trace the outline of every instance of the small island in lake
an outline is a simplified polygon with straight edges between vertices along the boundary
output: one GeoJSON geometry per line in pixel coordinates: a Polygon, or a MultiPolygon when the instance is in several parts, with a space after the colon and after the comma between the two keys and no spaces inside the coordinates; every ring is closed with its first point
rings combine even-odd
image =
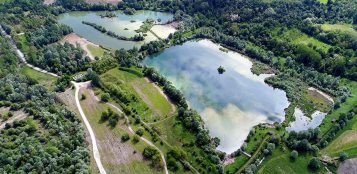
{"type": "Polygon", "coordinates": [[[219,74],[223,74],[226,70],[221,66],[220,66],[217,70],[219,74]]]}

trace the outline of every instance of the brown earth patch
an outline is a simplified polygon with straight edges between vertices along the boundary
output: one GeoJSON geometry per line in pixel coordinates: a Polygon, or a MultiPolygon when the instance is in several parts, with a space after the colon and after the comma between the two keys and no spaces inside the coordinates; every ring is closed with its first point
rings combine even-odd
{"type": "Polygon", "coordinates": [[[66,42],[67,42],[71,44],[77,46],[75,45],[79,44],[81,48],[85,51],[87,57],[88,56],[91,60],[95,60],[95,56],[91,53],[87,46],[90,45],[97,47],[99,47],[99,45],[97,45],[89,41],[84,38],[81,37],[74,33],[73,33],[66,35],[62,40],[61,42],[62,44],[66,42]]]}
{"type": "Polygon", "coordinates": [[[121,0],[85,0],[86,3],[93,4],[111,4],[115,5],[119,2],[121,2],[121,0]]]}
{"type": "Polygon", "coordinates": [[[50,5],[54,3],[56,1],[54,0],[44,0],[44,4],[46,5],[50,5]]]}

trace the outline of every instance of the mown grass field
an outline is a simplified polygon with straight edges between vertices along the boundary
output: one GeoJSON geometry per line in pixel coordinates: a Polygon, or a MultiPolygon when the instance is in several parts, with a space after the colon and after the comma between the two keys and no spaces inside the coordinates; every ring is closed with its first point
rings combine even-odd
{"type": "Polygon", "coordinates": [[[91,55],[98,57],[102,57],[104,55],[105,51],[103,48],[97,47],[90,44],[87,45],[88,50],[93,54],[91,55]]]}
{"type": "Polygon", "coordinates": [[[54,89],[54,83],[57,79],[57,78],[47,74],[39,72],[25,65],[26,66],[23,66],[21,70],[21,74],[25,75],[33,79],[34,79],[40,84],[46,87],[46,88],[51,90],[54,89]]]}
{"type": "Polygon", "coordinates": [[[304,45],[309,45],[309,44],[318,49],[320,49],[326,52],[327,52],[330,47],[331,49],[331,46],[312,37],[311,37],[297,29],[293,28],[294,29],[288,29],[284,30],[281,34],[279,31],[281,29],[277,29],[273,31],[272,32],[274,37],[276,38],[285,40],[290,42],[295,45],[303,44],[304,45]]]}

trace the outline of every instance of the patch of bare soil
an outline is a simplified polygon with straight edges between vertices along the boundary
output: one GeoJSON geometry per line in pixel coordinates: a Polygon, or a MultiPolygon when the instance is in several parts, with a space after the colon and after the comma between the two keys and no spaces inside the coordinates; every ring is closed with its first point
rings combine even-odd
{"type": "Polygon", "coordinates": [[[85,0],[86,3],[93,4],[111,4],[115,5],[119,2],[121,2],[121,0],[85,0]]]}
{"type": "Polygon", "coordinates": [[[74,33],[72,33],[70,34],[65,36],[61,42],[62,43],[67,42],[71,44],[77,46],[75,45],[79,44],[81,48],[85,51],[86,55],[87,56],[92,60],[94,60],[95,56],[93,56],[93,55],[88,48],[87,45],[92,45],[96,47],[99,47],[99,45],[97,45],[89,41],[84,38],[81,37],[74,33]]]}
{"type": "Polygon", "coordinates": [[[46,5],[50,5],[54,3],[56,1],[54,0],[44,0],[44,4],[46,5]]]}
{"type": "Polygon", "coordinates": [[[25,118],[27,117],[25,116],[29,115],[25,113],[21,110],[13,112],[13,116],[12,116],[6,120],[0,120],[0,130],[4,128],[5,128],[6,123],[7,124],[10,124],[14,122],[16,120],[21,120],[25,118]]]}
{"type": "Polygon", "coordinates": [[[352,158],[354,159],[349,159],[345,161],[341,164],[340,165],[337,171],[338,174],[356,174],[357,172],[357,158],[352,158]]]}
{"type": "Polygon", "coordinates": [[[334,103],[334,102],[333,98],[329,95],[313,87],[309,87],[308,90],[317,93],[314,95],[321,95],[329,101],[329,102],[334,103]]]}

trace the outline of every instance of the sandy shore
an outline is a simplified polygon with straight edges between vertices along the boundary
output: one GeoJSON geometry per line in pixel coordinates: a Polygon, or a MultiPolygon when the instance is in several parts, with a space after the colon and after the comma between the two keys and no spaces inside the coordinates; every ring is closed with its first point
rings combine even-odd
{"type": "Polygon", "coordinates": [[[331,102],[334,103],[334,102],[333,98],[329,95],[313,87],[309,87],[308,90],[317,92],[318,93],[324,97],[331,102]]]}

